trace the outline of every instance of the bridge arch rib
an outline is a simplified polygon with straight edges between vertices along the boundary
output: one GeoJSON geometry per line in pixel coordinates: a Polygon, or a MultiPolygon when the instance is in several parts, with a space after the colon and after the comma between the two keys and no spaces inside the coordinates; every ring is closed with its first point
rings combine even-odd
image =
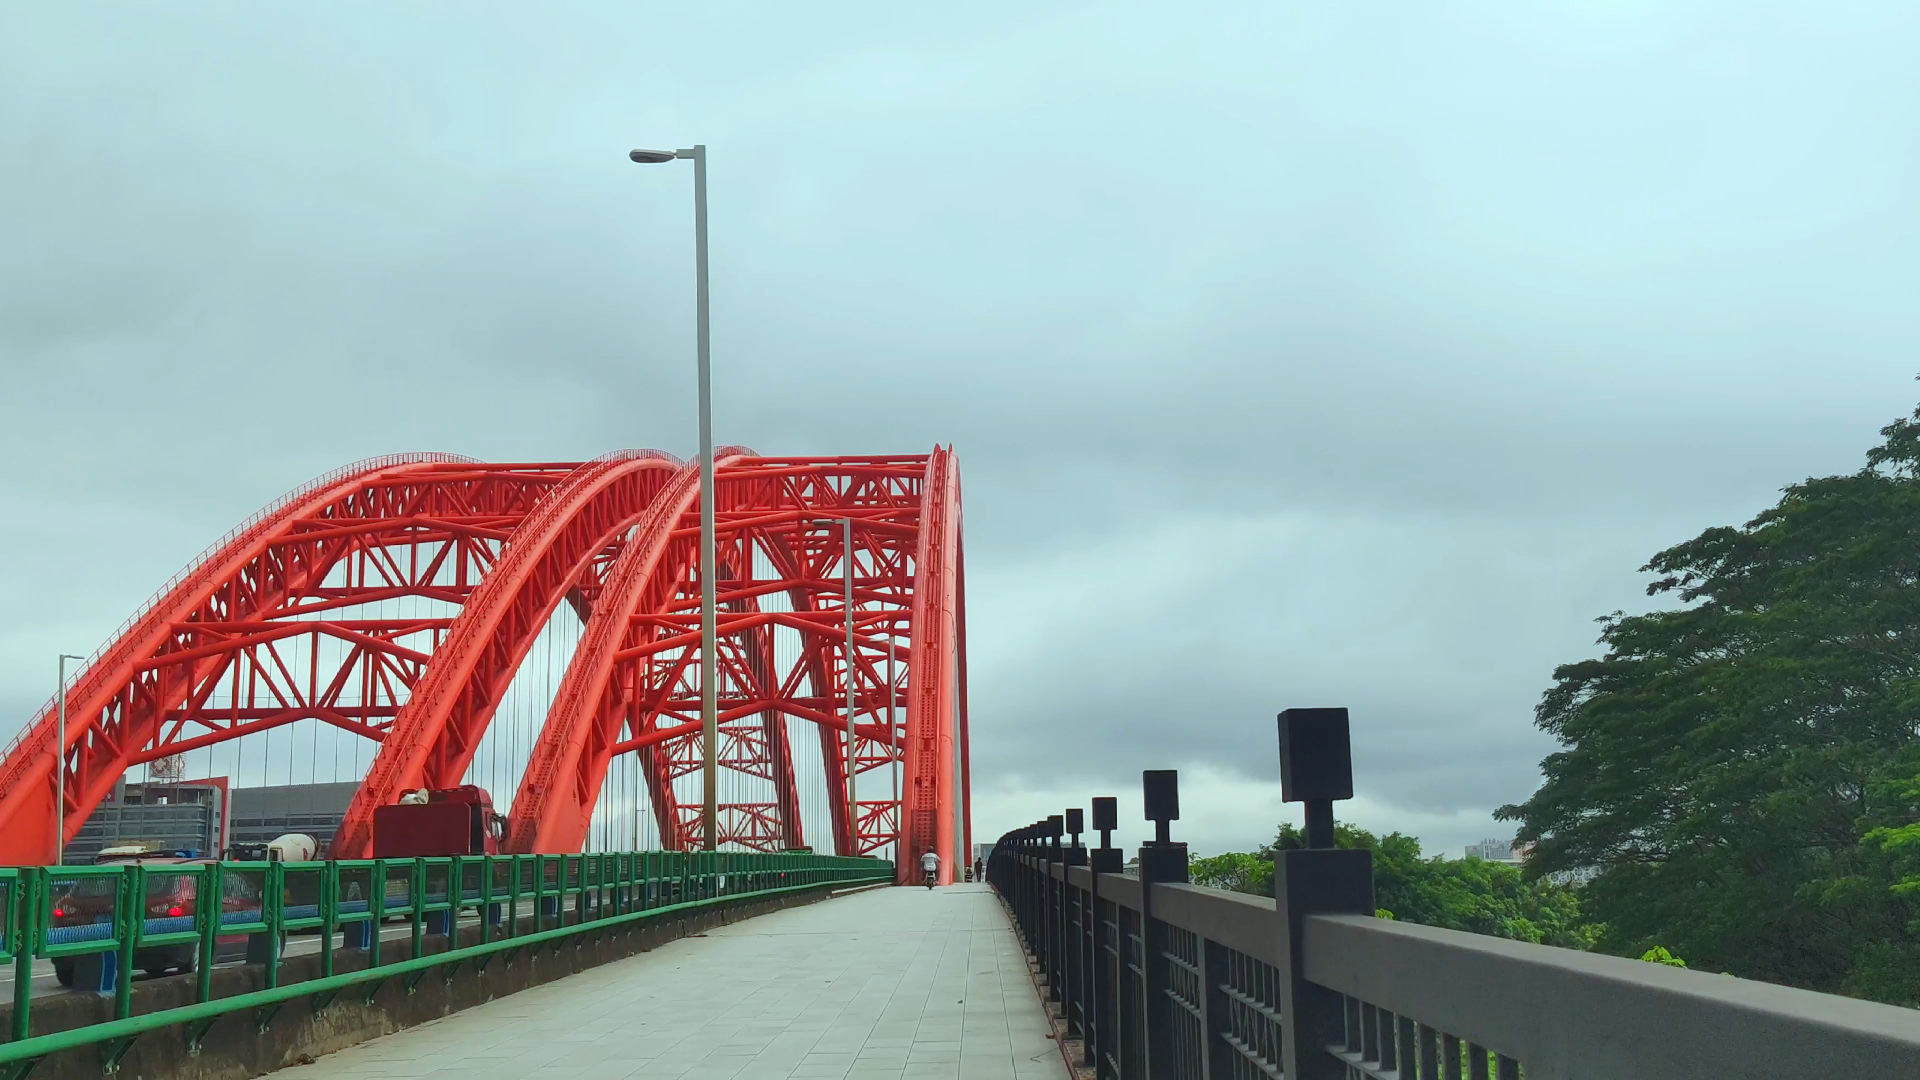
{"type": "Polygon", "coordinates": [[[129,767],[309,718],[379,740],[447,627],[445,619],[356,619],[352,609],[405,595],[459,605],[482,579],[509,531],[572,466],[490,465],[454,455],[406,455],[370,459],[320,477],[270,504],[192,562],[98,651],[67,688],[67,744],[55,752],[57,700],[49,702],[23,729],[0,766],[0,864],[42,863],[69,840],[129,767]],[[55,842],[55,759],[65,768],[65,835],[55,842]],[[339,658],[323,667],[317,664],[323,638],[339,658]],[[306,663],[287,662],[298,651],[306,663]]]}
{"type": "MultiPolygon", "coordinates": [[[[665,846],[686,847],[701,832],[699,724],[698,501],[695,469],[656,451],[628,451],[586,463],[488,464],[441,454],[380,458],[336,471],[282,498],[209,549],[107,643],[69,687],[69,739],[56,752],[52,702],[32,718],[0,765],[0,862],[41,863],[55,852],[55,760],[64,770],[68,840],[127,769],[299,722],[302,730],[348,732],[376,745],[374,759],[332,848],[335,858],[369,854],[372,810],[412,787],[460,784],[509,685],[561,600],[571,601],[586,630],[553,697],[534,697],[546,718],[527,761],[510,821],[512,850],[580,851],[612,763],[632,753],[644,772],[644,792],[608,790],[651,802],[665,846]]],[[[922,455],[828,458],[762,457],[737,446],[721,451],[717,489],[721,804],[718,829],[723,845],[772,850],[806,843],[801,810],[821,814],[834,851],[876,854],[898,843],[904,877],[922,851],[937,851],[949,873],[967,860],[965,638],[957,463],[947,447],[922,455]],[[839,520],[852,519],[852,642],[842,590],[849,559],[839,520]],[[847,812],[849,777],[859,778],[857,806],[847,812]]]]}
{"type": "MultiPolygon", "coordinates": [[[[719,463],[717,493],[719,715],[725,765],[771,783],[770,801],[722,804],[721,842],[767,850],[799,839],[785,726],[787,718],[812,723],[819,732],[835,851],[869,853],[900,843],[907,862],[935,850],[948,873],[968,857],[964,767],[954,761],[964,727],[964,628],[956,617],[960,583],[958,470],[950,449],[928,455],[838,459],[737,457],[719,463]],[[903,764],[902,810],[893,797],[861,797],[850,822],[846,810],[846,776],[870,773],[903,764]],[[852,518],[855,570],[852,656],[848,655],[841,518],[852,518]],[[854,752],[845,753],[848,681],[853,689],[854,752]],[[776,629],[798,645],[783,657],[772,641],[776,629]],[[765,610],[760,600],[783,596],[786,610],[765,610]]],[[[680,804],[673,783],[699,767],[698,681],[697,491],[690,471],[663,493],[614,568],[553,704],[510,812],[510,850],[553,853],[579,851],[611,762],[622,754],[639,753],[664,845],[685,846],[701,831],[700,808],[680,804]]]]}
{"type": "MultiPolygon", "coordinates": [[[[674,583],[698,572],[698,537],[685,534],[684,522],[699,511],[699,467],[697,461],[679,470],[656,496],[607,575],[600,601],[571,659],[511,805],[507,834],[510,851],[567,853],[581,850],[618,736],[634,703],[634,680],[614,678],[616,652],[628,641],[633,612],[658,608],[671,597],[674,583]]],[[[681,847],[670,783],[651,767],[650,795],[666,846],[681,847]]],[[[740,459],[738,448],[725,448],[715,453],[716,472],[740,459]]]]}
{"type": "Polygon", "coordinates": [[[449,787],[459,784],[510,681],[553,610],[608,549],[622,543],[664,485],[682,469],[679,460],[658,451],[630,451],[610,455],[579,466],[521,521],[506,543],[504,553],[453,622],[418,686],[398,713],[332,842],[334,858],[363,858],[371,855],[373,809],[393,802],[408,789],[449,787]]]}

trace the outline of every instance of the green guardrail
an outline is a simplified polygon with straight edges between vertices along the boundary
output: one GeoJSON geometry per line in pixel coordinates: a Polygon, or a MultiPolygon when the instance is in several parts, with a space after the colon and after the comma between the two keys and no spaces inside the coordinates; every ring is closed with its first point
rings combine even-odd
{"type": "Polygon", "coordinates": [[[11,961],[14,980],[10,1041],[0,1045],[0,1080],[19,1080],[45,1055],[98,1043],[103,1071],[112,1072],[140,1034],[184,1024],[190,1054],[222,1015],[250,1010],[263,1032],[283,1002],[305,996],[320,1010],[348,988],[364,986],[369,1005],[383,981],[400,976],[409,992],[432,968],[444,968],[447,979],[466,961],[482,968],[497,954],[548,944],[744,897],[772,897],[828,885],[893,881],[893,863],[869,858],[791,853],[653,851],[572,855],[510,855],[315,862],[218,862],[172,866],[0,867],[0,970],[11,961]],[[35,961],[80,964],[95,958],[115,999],[115,1020],[28,1037],[35,961]],[[197,976],[195,1004],[133,1016],[132,975],[142,951],[192,946],[197,976]],[[249,940],[249,962],[264,966],[265,989],[222,998],[212,996],[212,974],[220,940],[241,937],[249,940]],[[296,931],[312,931],[320,938],[319,977],[282,986],[278,980],[283,939],[296,931]],[[430,933],[457,936],[459,921],[468,912],[478,916],[481,943],[422,956],[423,939],[430,933]],[[410,959],[383,963],[379,927],[393,916],[410,921],[410,959]],[[94,923],[53,927],[54,906],[83,893],[105,910],[94,923]],[[359,972],[335,973],[335,953],[342,948],[364,949],[369,965],[359,972]],[[151,913],[154,896],[192,900],[192,914],[151,913]],[[532,928],[521,933],[522,916],[529,914],[532,928]]]}

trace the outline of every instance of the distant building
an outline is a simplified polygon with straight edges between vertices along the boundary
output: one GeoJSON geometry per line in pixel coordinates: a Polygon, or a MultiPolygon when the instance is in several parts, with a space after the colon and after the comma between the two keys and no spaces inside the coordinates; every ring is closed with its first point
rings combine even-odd
{"type": "Polygon", "coordinates": [[[1550,873],[1545,876],[1545,880],[1555,884],[1566,886],[1577,886],[1587,884],[1599,875],[1600,871],[1599,867],[1588,866],[1550,873]]]}
{"type": "Polygon", "coordinates": [[[95,808],[63,853],[67,864],[89,864],[103,848],[132,844],[147,844],[167,850],[191,850],[204,855],[217,855],[224,847],[228,815],[226,779],[155,783],[117,783],[112,793],[95,808]]]}
{"type": "Polygon", "coordinates": [[[323,852],[337,831],[358,786],[357,781],[234,789],[232,796],[232,817],[229,843],[267,843],[285,834],[295,833],[313,836],[323,852]]]}
{"type": "Polygon", "coordinates": [[[1465,857],[1519,866],[1523,861],[1523,851],[1508,841],[1488,839],[1477,844],[1466,846],[1465,857]]]}
{"type": "Polygon", "coordinates": [[[225,777],[203,780],[117,784],[112,795],[100,803],[65,850],[69,863],[88,863],[103,847],[144,843],[171,850],[193,850],[206,855],[222,856],[232,844],[264,844],[290,832],[314,836],[323,851],[338,829],[358,784],[349,782],[230,789],[225,777]]]}

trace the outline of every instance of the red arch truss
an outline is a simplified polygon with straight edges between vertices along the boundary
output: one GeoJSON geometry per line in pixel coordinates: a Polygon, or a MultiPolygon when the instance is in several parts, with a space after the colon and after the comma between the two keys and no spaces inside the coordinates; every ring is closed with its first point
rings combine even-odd
{"type": "Polygon", "coordinates": [[[507,535],[547,491],[569,475],[571,465],[489,465],[444,455],[378,458],[327,475],[278,500],[196,560],[94,656],[68,689],[67,741],[55,755],[56,705],[50,701],[20,734],[0,767],[0,864],[43,863],[55,853],[54,761],[65,769],[65,840],[70,840],[128,767],[310,717],[379,740],[420,678],[448,625],[447,618],[355,619],[354,607],[408,595],[459,605],[485,579],[507,535]],[[348,648],[326,650],[336,661],[318,667],[322,637],[344,642],[348,648]]]}
{"type": "Polygon", "coordinates": [[[683,468],[677,460],[653,450],[612,455],[580,466],[527,517],[507,540],[505,553],[453,622],[423,679],[396,718],[334,838],[331,851],[336,859],[371,856],[373,811],[410,789],[458,785],[507,686],[550,614],[567,593],[592,580],[592,572],[610,548],[620,544],[667,480],[683,468]]]}
{"type": "MultiPolygon", "coordinates": [[[[438,454],[378,459],[332,473],[279,500],[198,559],[102,649],[69,688],[68,744],[56,754],[52,704],[35,716],[0,764],[0,863],[42,863],[54,853],[54,760],[65,768],[68,840],[128,767],[297,721],[318,720],[380,744],[332,848],[336,858],[370,854],[372,811],[412,787],[458,785],[523,658],[558,603],[569,600],[586,624],[508,810],[512,851],[580,851],[609,767],[636,754],[664,845],[688,848],[701,833],[700,768],[698,469],[656,452],[635,450],[584,463],[488,464],[438,454]],[[434,617],[370,617],[366,610],[403,596],[433,601],[434,617]]],[[[769,851],[811,843],[845,853],[898,852],[904,880],[925,851],[939,853],[946,878],[968,858],[964,593],[958,464],[948,447],[920,456],[773,458],[730,447],[716,454],[719,761],[726,786],[717,824],[722,844],[769,851]],[[828,839],[804,835],[802,786],[826,803],[828,839]],[[842,519],[852,519],[853,645],[848,649],[842,519]],[[802,768],[789,734],[812,729],[819,765],[802,768]],[[847,814],[848,776],[859,776],[857,806],[847,814]]]]}
{"type": "MultiPolygon", "coordinates": [[[[722,458],[717,483],[719,759],[723,768],[765,781],[767,798],[721,803],[721,843],[770,850],[801,843],[786,717],[812,723],[818,734],[835,851],[868,853],[898,845],[906,864],[932,849],[949,873],[970,845],[964,802],[964,625],[959,619],[959,483],[950,450],[928,455],[874,458],[722,458]],[[842,519],[851,519],[854,564],[853,649],[848,656],[842,519]],[[899,763],[900,795],[878,788],[875,772],[899,763]],[[845,795],[849,768],[864,779],[850,824],[845,795]],[[774,628],[786,628],[799,644],[783,657],[774,646],[774,628]],[[849,678],[855,739],[851,767],[845,749],[849,678]]],[[[702,808],[678,800],[674,782],[701,769],[698,668],[697,490],[689,476],[653,508],[611,572],[512,805],[508,840],[515,851],[579,851],[610,764],[621,754],[639,753],[665,844],[686,847],[702,832],[702,808]]]]}

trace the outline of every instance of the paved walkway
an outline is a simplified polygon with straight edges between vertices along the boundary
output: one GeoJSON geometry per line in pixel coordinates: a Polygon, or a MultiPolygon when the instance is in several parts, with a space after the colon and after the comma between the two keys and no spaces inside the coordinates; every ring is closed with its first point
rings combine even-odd
{"type": "Polygon", "coordinates": [[[880,889],[750,919],[508,997],[275,1074],[287,1080],[429,1077],[468,1080],[622,1080],[629,1077],[695,1080],[798,1078],[970,1080],[1060,1080],[1068,1076],[1003,910],[983,885],[880,889]]]}

